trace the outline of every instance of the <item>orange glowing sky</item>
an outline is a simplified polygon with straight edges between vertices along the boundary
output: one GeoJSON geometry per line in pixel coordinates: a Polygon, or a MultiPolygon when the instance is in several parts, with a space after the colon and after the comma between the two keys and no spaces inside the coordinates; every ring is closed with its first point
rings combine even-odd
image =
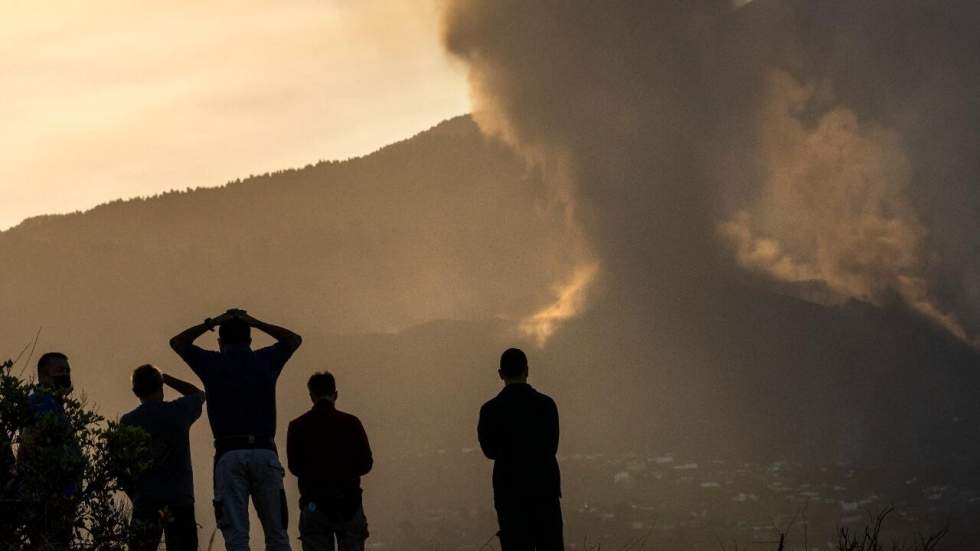
{"type": "Polygon", "coordinates": [[[112,0],[56,1],[52,2],[6,1],[0,9],[0,154],[0,230],[12,226],[30,215],[86,209],[104,201],[190,187],[219,185],[237,177],[363,154],[469,110],[465,71],[446,56],[439,45],[437,0],[295,0],[267,2],[235,0],[152,2],[112,0]]]}

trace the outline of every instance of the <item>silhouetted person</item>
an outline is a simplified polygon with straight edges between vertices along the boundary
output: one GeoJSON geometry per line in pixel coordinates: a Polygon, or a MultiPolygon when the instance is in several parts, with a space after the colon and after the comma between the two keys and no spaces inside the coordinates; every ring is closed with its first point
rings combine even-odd
{"type": "Polygon", "coordinates": [[[308,388],[313,405],[311,410],[290,423],[287,435],[288,470],[298,477],[300,495],[300,531],[303,551],[334,551],[336,543],[340,551],[361,551],[368,536],[367,522],[363,510],[360,477],[368,473],[373,465],[372,454],[364,428],[357,417],[337,410],[335,406],[338,395],[333,374],[322,372],[309,377],[308,388]]]}
{"type": "Polygon", "coordinates": [[[505,385],[499,394],[482,406],[478,426],[479,441],[484,454],[494,460],[493,477],[494,503],[498,518],[501,551],[523,551],[527,550],[550,551],[563,549],[563,527],[560,503],[560,473],[556,457],[559,439],[559,423],[557,407],[551,398],[538,392],[527,383],[528,365],[526,355],[520,349],[510,348],[502,354],[498,373],[505,385]]]}
{"type": "Polygon", "coordinates": [[[47,352],[40,357],[37,364],[37,389],[29,395],[31,420],[22,431],[17,457],[17,468],[21,486],[20,490],[25,503],[26,534],[35,548],[53,547],[67,547],[73,536],[73,527],[85,462],[77,436],[67,421],[64,403],[65,397],[73,391],[70,364],[66,355],[59,352],[47,352]]]}
{"type": "MultiPolygon", "coordinates": [[[[5,431],[0,431],[0,497],[5,503],[10,497],[10,493],[13,484],[16,462],[11,439],[5,431]]],[[[14,366],[12,361],[8,360],[0,364],[0,375],[10,376],[9,370],[14,366]]],[[[5,511],[5,505],[0,504],[0,515],[3,515],[5,511]]],[[[0,534],[4,533],[6,527],[0,525],[0,534]]],[[[0,417],[0,424],[5,427],[8,425],[0,417]]]]}
{"type": "Polygon", "coordinates": [[[301,337],[289,330],[257,320],[241,310],[230,310],[224,314],[188,329],[170,340],[171,346],[200,378],[207,393],[207,408],[215,446],[214,487],[214,504],[216,519],[229,551],[247,551],[249,547],[249,526],[248,503],[251,498],[264,531],[267,551],[282,551],[291,549],[287,533],[288,516],[283,481],[285,472],[279,461],[274,439],[276,430],[276,382],[286,363],[302,342],[301,337]],[[193,341],[215,327],[219,327],[219,353],[194,346],[193,341]],[[277,343],[255,351],[251,349],[251,331],[253,327],[273,337],[277,343]]]}
{"type": "Polygon", "coordinates": [[[162,373],[153,365],[144,365],[135,369],[132,376],[132,389],[140,401],[140,405],[119,419],[122,424],[141,428],[151,436],[151,461],[149,469],[140,476],[129,493],[133,503],[132,524],[132,538],[129,545],[130,551],[157,551],[162,535],[166,534],[166,549],[170,551],[197,551],[198,540],[194,504],[194,491],[189,432],[191,425],[200,417],[206,393],[192,384],[162,373]],[[164,401],[164,383],[183,395],[172,401],[164,401]]]}

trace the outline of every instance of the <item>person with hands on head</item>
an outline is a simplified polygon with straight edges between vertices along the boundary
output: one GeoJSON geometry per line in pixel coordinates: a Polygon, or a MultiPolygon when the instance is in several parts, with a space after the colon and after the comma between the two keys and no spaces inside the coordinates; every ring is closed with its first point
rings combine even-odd
{"type": "Polygon", "coordinates": [[[166,549],[176,551],[196,551],[198,545],[197,526],[194,508],[194,490],[189,431],[192,424],[200,417],[205,399],[205,392],[192,384],[162,372],[152,365],[146,364],[135,369],[132,376],[132,389],[141,404],[120,418],[121,424],[142,428],[150,437],[151,458],[148,470],[140,475],[128,492],[133,505],[131,537],[128,548],[132,551],[156,551],[162,536],[166,533],[166,549]],[[164,384],[183,396],[171,401],[164,401],[164,384]]]}
{"type": "Polygon", "coordinates": [[[231,310],[187,329],[171,339],[170,346],[201,379],[208,397],[207,410],[215,447],[214,482],[214,507],[217,524],[222,533],[227,551],[249,551],[249,526],[248,503],[251,498],[264,531],[266,551],[289,551],[290,547],[287,531],[288,517],[283,481],[285,472],[279,460],[275,442],[276,424],[276,382],[286,363],[302,343],[302,338],[290,330],[258,320],[239,308],[231,310]],[[195,345],[194,340],[218,327],[218,351],[205,350],[195,345]],[[252,327],[269,335],[277,341],[270,346],[255,350],[250,346],[252,327]]]}

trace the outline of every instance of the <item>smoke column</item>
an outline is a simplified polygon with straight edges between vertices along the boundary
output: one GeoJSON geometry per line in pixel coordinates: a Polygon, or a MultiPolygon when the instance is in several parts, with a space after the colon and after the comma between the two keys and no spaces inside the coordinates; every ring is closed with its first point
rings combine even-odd
{"type": "MultiPolygon", "coordinates": [[[[591,253],[561,282],[585,292],[581,273],[602,273],[604,301],[650,304],[667,317],[689,315],[731,281],[757,277],[785,285],[821,285],[831,295],[880,303],[898,301],[962,339],[975,343],[980,323],[980,248],[977,145],[980,141],[980,40],[980,6],[974,2],[776,1],[630,1],[544,0],[532,3],[509,0],[453,0],[443,16],[446,49],[468,64],[477,120],[486,132],[500,136],[533,160],[564,168],[554,184],[571,209],[591,253]]],[[[563,307],[550,307],[566,316],[579,311],[586,301],[566,296],[563,307]]]]}

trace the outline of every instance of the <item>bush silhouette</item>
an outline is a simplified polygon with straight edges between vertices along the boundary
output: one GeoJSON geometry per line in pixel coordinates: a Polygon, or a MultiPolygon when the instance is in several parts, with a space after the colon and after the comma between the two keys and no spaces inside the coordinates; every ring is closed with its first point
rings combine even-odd
{"type": "Polygon", "coordinates": [[[108,551],[125,549],[129,533],[129,507],[122,494],[139,474],[149,466],[149,436],[142,430],[107,420],[88,407],[84,400],[64,392],[56,392],[21,380],[11,374],[8,361],[5,369],[0,369],[0,505],[0,549],[30,550],[108,551]],[[45,394],[54,397],[63,407],[63,415],[51,413],[35,415],[31,399],[45,394]]]}

